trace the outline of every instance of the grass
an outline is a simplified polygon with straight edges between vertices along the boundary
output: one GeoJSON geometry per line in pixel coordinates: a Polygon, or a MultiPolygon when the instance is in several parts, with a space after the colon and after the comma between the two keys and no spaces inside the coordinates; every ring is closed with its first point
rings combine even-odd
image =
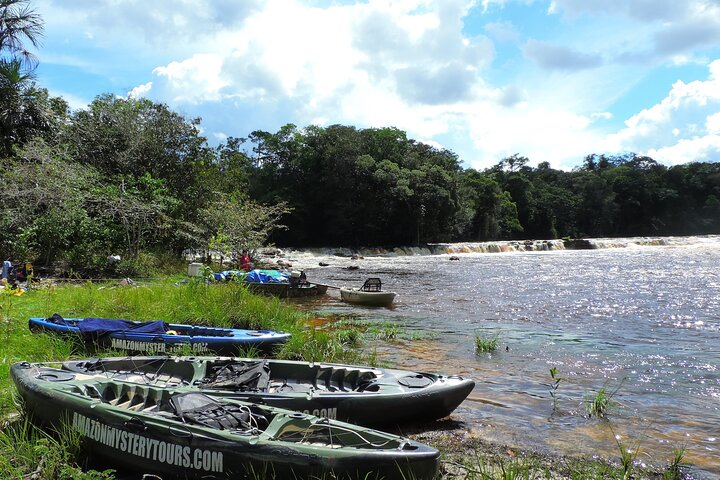
{"type": "MultiPolygon", "coordinates": [[[[363,353],[356,347],[360,339],[358,334],[348,332],[352,329],[316,330],[307,326],[308,315],[290,307],[278,299],[253,295],[238,284],[217,284],[207,285],[201,282],[192,282],[177,286],[168,281],[154,285],[117,287],[114,283],[99,285],[88,283],[79,285],[33,290],[20,297],[10,297],[12,304],[2,309],[11,312],[10,320],[2,333],[5,341],[0,346],[0,356],[5,360],[0,368],[0,382],[8,378],[9,365],[17,361],[31,361],[66,360],[72,355],[85,354],[81,345],[49,335],[37,335],[30,333],[27,327],[27,319],[32,316],[50,317],[54,312],[66,317],[95,317],[126,318],[136,320],[171,320],[178,323],[254,329],[280,330],[292,333],[292,339],[276,353],[278,358],[312,361],[358,362],[363,360],[363,353]]],[[[10,406],[6,396],[0,393],[0,414],[3,405],[10,406]]]]}
{"type": "Polygon", "coordinates": [[[32,426],[27,419],[19,419],[1,428],[0,433],[0,478],[7,479],[23,479],[92,480],[106,480],[115,478],[113,469],[101,471],[81,469],[82,457],[80,451],[80,435],[68,428],[57,432],[47,433],[32,426]]]}
{"type": "Polygon", "coordinates": [[[593,395],[587,396],[583,401],[587,415],[591,417],[595,416],[601,418],[605,418],[609,411],[618,405],[618,404],[613,398],[622,385],[622,381],[614,390],[609,391],[606,384],[602,387],[593,395]]]}
{"type": "Polygon", "coordinates": [[[395,323],[384,321],[386,322],[380,322],[369,325],[366,332],[377,339],[391,342],[399,340],[404,333],[404,329],[395,323]]]}
{"type": "MultiPolygon", "coordinates": [[[[3,323],[0,329],[0,416],[7,417],[17,410],[9,369],[12,364],[20,361],[41,362],[100,355],[117,355],[119,352],[87,350],[81,342],[57,337],[51,334],[34,334],[29,331],[27,321],[30,316],[50,317],[54,312],[66,317],[101,317],[152,320],[160,319],[192,324],[243,328],[280,330],[292,333],[291,341],[281,347],[275,357],[311,361],[331,361],[343,363],[368,363],[377,361],[373,353],[365,355],[358,346],[359,337],[342,329],[321,331],[306,326],[307,315],[276,299],[252,295],[239,284],[206,284],[198,280],[175,286],[170,278],[152,285],[118,286],[116,282],[100,284],[86,283],[32,289],[19,297],[0,293],[0,319],[3,323]]],[[[1,429],[0,456],[3,460],[14,459],[11,463],[0,463],[0,478],[22,478],[36,470],[40,458],[46,458],[38,478],[65,478],[61,472],[53,470],[50,474],[51,464],[74,465],[72,452],[55,444],[56,440],[25,425],[15,425],[1,429]],[[60,457],[53,457],[55,451],[67,452],[60,457]],[[20,457],[28,462],[16,462],[20,457]]],[[[257,357],[257,351],[248,350],[238,354],[257,357]]],[[[65,437],[61,445],[72,445],[65,437]]],[[[66,478],[82,478],[73,474],[66,478]]]]}
{"type": "Polygon", "coordinates": [[[633,476],[633,471],[638,454],[640,450],[640,444],[638,443],[633,447],[628,446],[622,442],[620,435],[615,435],[615,440],[620,456],[620,463],[623,473],[622,480],[630,480],[633,476]]]}
{"type": "Polygon", "coordinates": [[[475,353],[490,353],[496,351],[498,347],[499,343],[499,335],[497,334],[490,336],[484,336],[480,334],[476,334],[474,339],[475,343],[475,353]]]}
{"type": "Polygon", "coordinates": [[[686,449],[684,445],[677,448],[673,451],[673,457],[664,473],[663,480],[679,480],[683,478],[684,460],[686,449]]]}

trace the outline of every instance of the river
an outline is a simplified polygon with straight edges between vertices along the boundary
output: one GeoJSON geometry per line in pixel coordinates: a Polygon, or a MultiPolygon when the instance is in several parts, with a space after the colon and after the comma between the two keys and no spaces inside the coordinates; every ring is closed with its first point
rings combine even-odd
{"type": "Polygon", "coordinates": [[[388,322],[402,332],[396,342],[369,339],[369,348],[377,349],[379,360],[398,367],[463,375],[476,380],[475,390],[452,416],[468,429],[491,441],[553,453],[595,455],[619,459],[618,441],[627,448],[639,448],[638,460],[660,466],[668,464],[675,449],[685,447],[685,461],[692,464],[694,478],[718,478],[720,467],[720,236],[591,240],[589,250],[564,250],[562,242],[545,242],[435,245],[430,249],[360,251],[361,258],[351,259],[348,250],[285,251],[282,259],[305,271],[309,280],[332,285],[360,286],[366,277],[381,277],[384,289],[399,293],[393,308],[364,308],[341,303],[337,290],[330,289],[326,298],[306,305],[322,316],[376,323],[388,322]],[[604,419],[586,417],[584,401],[605,387],[617,404],[604,419]],[[475,354],[475,336],[498,336],[499,348],[493,353],[475,354]],[[556,392],[556,405],[551,397],[551,367],[555,367],[561,380],[556,392]]]}

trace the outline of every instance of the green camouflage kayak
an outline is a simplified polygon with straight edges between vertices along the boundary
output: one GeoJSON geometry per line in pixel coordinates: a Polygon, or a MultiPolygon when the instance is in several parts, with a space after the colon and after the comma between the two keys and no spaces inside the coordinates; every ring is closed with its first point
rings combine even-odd
{"type": "Polygon", "coordinates": [[[447,416],[467,397],[474,387],[474,381],[460,377],[402,370],[335,364],[280,360],[250,359],[223,357],[158,357],[117,357],[68,361],[61,365],[64,369],[85,374],[100,375],[112,380],[200,391],[216,396],[256,402],[364,425],[379,425],[426,422],[447,416]]]}
{"type": "Polygon", "coordinates": [[[67,423],[82,436],[84,449],[91,455],[107,462],[108,468],[121,466],[140,472],[170,477],[215,479],[232,478],[432,479],[437,472],[439,453],[431,447],[391,434],[298,412],[224,398],[213,397],[197,391],[181,391],[145,384],[125,382],[25,362],[13,364],[10,372],[28,412],[41,423],[56,427],[67,423]]]}

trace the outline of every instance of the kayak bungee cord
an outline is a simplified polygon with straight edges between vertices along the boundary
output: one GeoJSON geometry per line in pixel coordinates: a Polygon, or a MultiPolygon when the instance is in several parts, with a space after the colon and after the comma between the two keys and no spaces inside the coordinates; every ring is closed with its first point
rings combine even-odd
{"type": "Polygon", "coordinates": [[[315,427],[324,423],[327,423],[328,434],[330,438],[329,445],[334,446],[335,444],[332,438],[333,430],[339,430],[345,433],[350,433],[359,438],[363,442],[355,444],[337,444],[341,447],[351,447],[355,448],[359,445],[368,445],[374,447],[383,447],[391,442],[388,440],[375,443],[365,438],[358,432],[346,427],[339,425],[330,425],[327,418],[322,418],[320,422],[313,423],[308,427],[295,433],[303,435],[300,443],[304,442],[311,443],[308,439],[312,432],[313,427],[315,427]]]}

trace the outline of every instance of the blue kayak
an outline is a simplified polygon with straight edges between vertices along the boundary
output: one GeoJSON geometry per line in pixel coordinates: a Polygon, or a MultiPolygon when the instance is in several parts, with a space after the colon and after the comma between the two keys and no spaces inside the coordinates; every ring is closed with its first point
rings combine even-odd
{"type": "Polygon", "coordinates": [[[203,354],[236,355],[239,348],[253,347],[269,354],[272,349],[290,338],[290,333],[267,330],[251,330],[187,325],[183,324],[169,324],[162,321],[139,322],[121,319],[93,318],[64,318],[57,314],[47,318],[30,317],[29,328],[33,331],[44,331],[62,334],[76,335],[101,347],[132,352],[139,352],[147,354],[203,354]]]}

